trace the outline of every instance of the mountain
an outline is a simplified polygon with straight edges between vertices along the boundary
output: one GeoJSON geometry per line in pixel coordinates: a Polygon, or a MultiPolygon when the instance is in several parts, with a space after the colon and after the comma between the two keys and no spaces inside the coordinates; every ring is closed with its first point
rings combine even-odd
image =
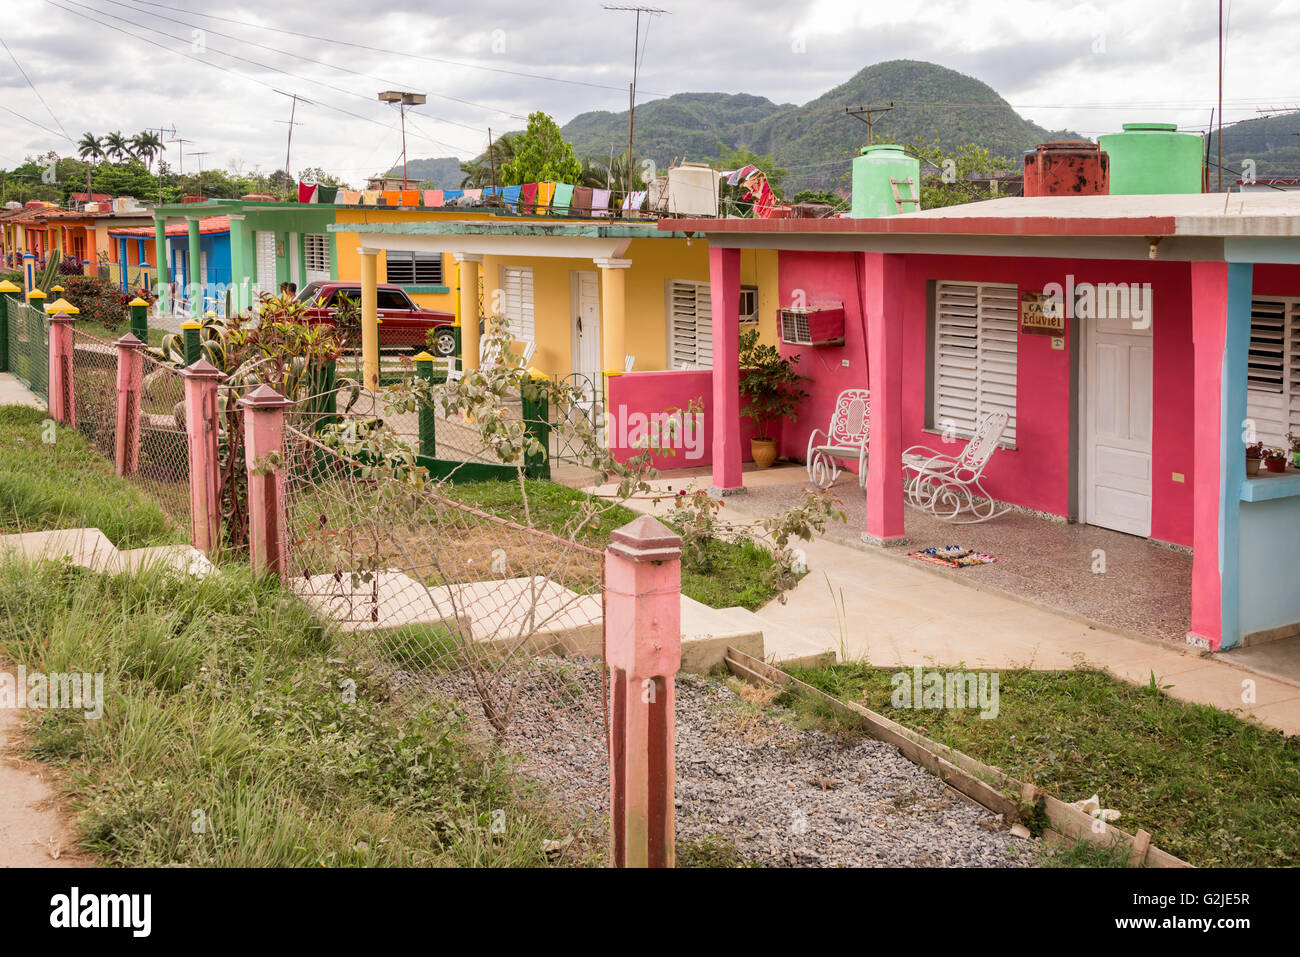
{"type": "MultiPolygon", "coordinates": [[[[1246,159],[1254,160],[1256,179],[1300,179],[1300,111],[1240,121],[1223,128],[1224,184],[1237,182],[1246,159]]],[[[1217,162],[1217,129],[1209,138],[1209,159],[1212,164],[1217,162]]],[[[1211,165],[1211,185],[1217,184],[1217,170],[1211,165]]]]}
{"type": "MultiPolygon", "coordinates": [[[[1080,138],[1069,131],[1049,131],[1019,116],[995,90],[977,79],[926,61],[896,60],[868,66],[846,82],[802,106],[775,104],[765,98],[743,94],[687,93],[649,102],[636,112],[636,152],[649,156],[662,168],[676,159],[707,159],[719,155],[719,143],[771,154],[778,164],[790,170],[785,191],[846,186],[850,160],[866,142],[866,125],[844,112],[845,107],[894,103],[892,111],[879,115],[874,124],[875,142],[939,141],[948,150],[970,142],[988,148],[992,154],[1018,160],[1022,152],[1050,138],[1080,138]]],[[[577,116],[561,129],[580,155],[607,156],[612,142],[616,151],[627,141],[627,113],[593,112],[577,116]]]]}
{"type": "MultiPolygon", "coordinates": [[[[407,176],[412,182],[429,183],[425,188],[436,189],[459,188],[461,179],[460,160],[454,156],[441,158],[408,159],[407,168],[407,176]]],[[[388,172],[387,176],[402,176],[402,166],[398,165],[388,172]]]]}

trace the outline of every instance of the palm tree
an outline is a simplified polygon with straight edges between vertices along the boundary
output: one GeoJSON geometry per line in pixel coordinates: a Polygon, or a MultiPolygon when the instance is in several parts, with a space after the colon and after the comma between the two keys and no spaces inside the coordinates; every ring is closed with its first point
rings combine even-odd
{"type": "Polygon", "coordinates": [[[134,158],[135,154],[132,149],[131,140],[120,132],[116,131],[107,135],[104,141],[105,154],[116,161],[120,162],[130,158],[134,158]]]}
{"type": "Polygon", "coordinates": [[[105,151],[101,139],[90,132],[86,132],[77,144],[78,154],[81,159],[86,162],[86,191],[87,201],[89,203],[92,189],[91,183],[93,163],[102,160],[105,156],[105,151]]]}
{"type": "Polygon", "coordinates": [[[131,140],[131,145],[134,149],[135,155],[144,160],[148,169],[152,172],[152,162],[165,149],[165,145],[157,134],[149,131],[142,131],[134,136],[131,140]]]}
{"type": "Polygon", "coordinates": [[[492,141],[491,154],[487,151],[474,158],[461,164],[462,179],[461,188],[481,188],[493,185],[495,166],[495,182],[501,184],[504,164],[514,158],[513,134],[504,134],[492,141]]]}

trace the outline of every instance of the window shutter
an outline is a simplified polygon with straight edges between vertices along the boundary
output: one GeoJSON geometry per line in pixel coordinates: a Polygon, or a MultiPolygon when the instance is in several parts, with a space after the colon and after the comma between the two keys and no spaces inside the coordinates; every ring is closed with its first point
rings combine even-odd
{"type": "Polygon", "coordinates": [[[670,282],[670,368],[679,369],[684,365],[702,369],[712,368],[711,301],[710,288],[708,283],[675,280],[670,282]]]}
{"type": "Polygon", "coordinates": [[[277,293],[275,233],[267,231],[260,231],[256,233],[257,289],[262,292],[273,294],[277,293]]]}
{"type": "Polygon", "coordinates": [[[1252,300],[1250,343],[1248,355],[1248,417],[1254,421],[1258,440],[1270,447],[1286,447],[1286,433],[1300,434],[1300,299],[1270,299],[1252,300]]]}
{"type": "Polygon", "coordinates": [[[307,282],[330,280],[330,261],[328,236],[324,234],[304,234],[305,270],[307,282]]]}
{"type": "Polygon", "coordinates": [[[509,331],[513,339],[523,341],[535,341],[534,306],[533,273],[532,268],[501,266],[502,308],[503,314],[510,320],[509,331]]]}
{"type": "Polygon", "coordinates": [[[932,426],[941,430],[950,424],[959,436],[972,436],[979,421],[989,413],[1003,411],[1010,415],[1003,441],[1015,442],[1018,315],[1017,287],[1013,285],[939,282],[936,289],[934,397],[932,426]]]}

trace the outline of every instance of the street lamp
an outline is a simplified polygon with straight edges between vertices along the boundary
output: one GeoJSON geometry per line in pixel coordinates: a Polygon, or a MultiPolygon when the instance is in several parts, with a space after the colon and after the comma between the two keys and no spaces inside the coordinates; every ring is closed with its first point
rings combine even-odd
{"type": "Polygon", "coordinates": [[[404,118],[406,105],[423,105],[427,99],[426,94],[410,92],[389,90],[380,92],[377,97],[382,102],[399,104],[399,111],[401,115],[403,171],[403,189],[407,189],[407,161],[405,131],[404,118]]]}

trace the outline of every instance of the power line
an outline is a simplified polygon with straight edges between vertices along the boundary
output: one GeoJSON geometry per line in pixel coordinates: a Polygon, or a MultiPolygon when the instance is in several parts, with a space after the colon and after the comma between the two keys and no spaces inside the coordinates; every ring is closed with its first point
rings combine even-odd
{"type": "Polygon", "coordinates": [[[34,93],[62,131],[62,135],[71,142],[75,142],[63,126],[58,117],[49,106],[3,38],[0,36],[0,42],[13,61],[15,65],[34,93]]]}
{"type": "Polygon", "coordinates": [[[20,113],[0,104],[0,108],[13,115],[38,128],[55,136],[61,135],[59,132],[41,124],[20,113]]]}
{"type": "MultiPolygon", "coordinates": [[[[487,66],[471,62],[389,49],[296,31],[250,23],[236,19],[191,11],[180,11],[210,19],[232,23],[253,29],[279,33],[321,42],[333,43],[392,56],[401,56],[449,65],[553,82],[603,89],[619,90],[623,88],[604,84],[487,66]]],[[[133,0],[139,4],[178,11],[178,8],[148,0],[133,0]]],[[[670,94],[649,92],[653,96],[666,96],[670,94]]]]}

